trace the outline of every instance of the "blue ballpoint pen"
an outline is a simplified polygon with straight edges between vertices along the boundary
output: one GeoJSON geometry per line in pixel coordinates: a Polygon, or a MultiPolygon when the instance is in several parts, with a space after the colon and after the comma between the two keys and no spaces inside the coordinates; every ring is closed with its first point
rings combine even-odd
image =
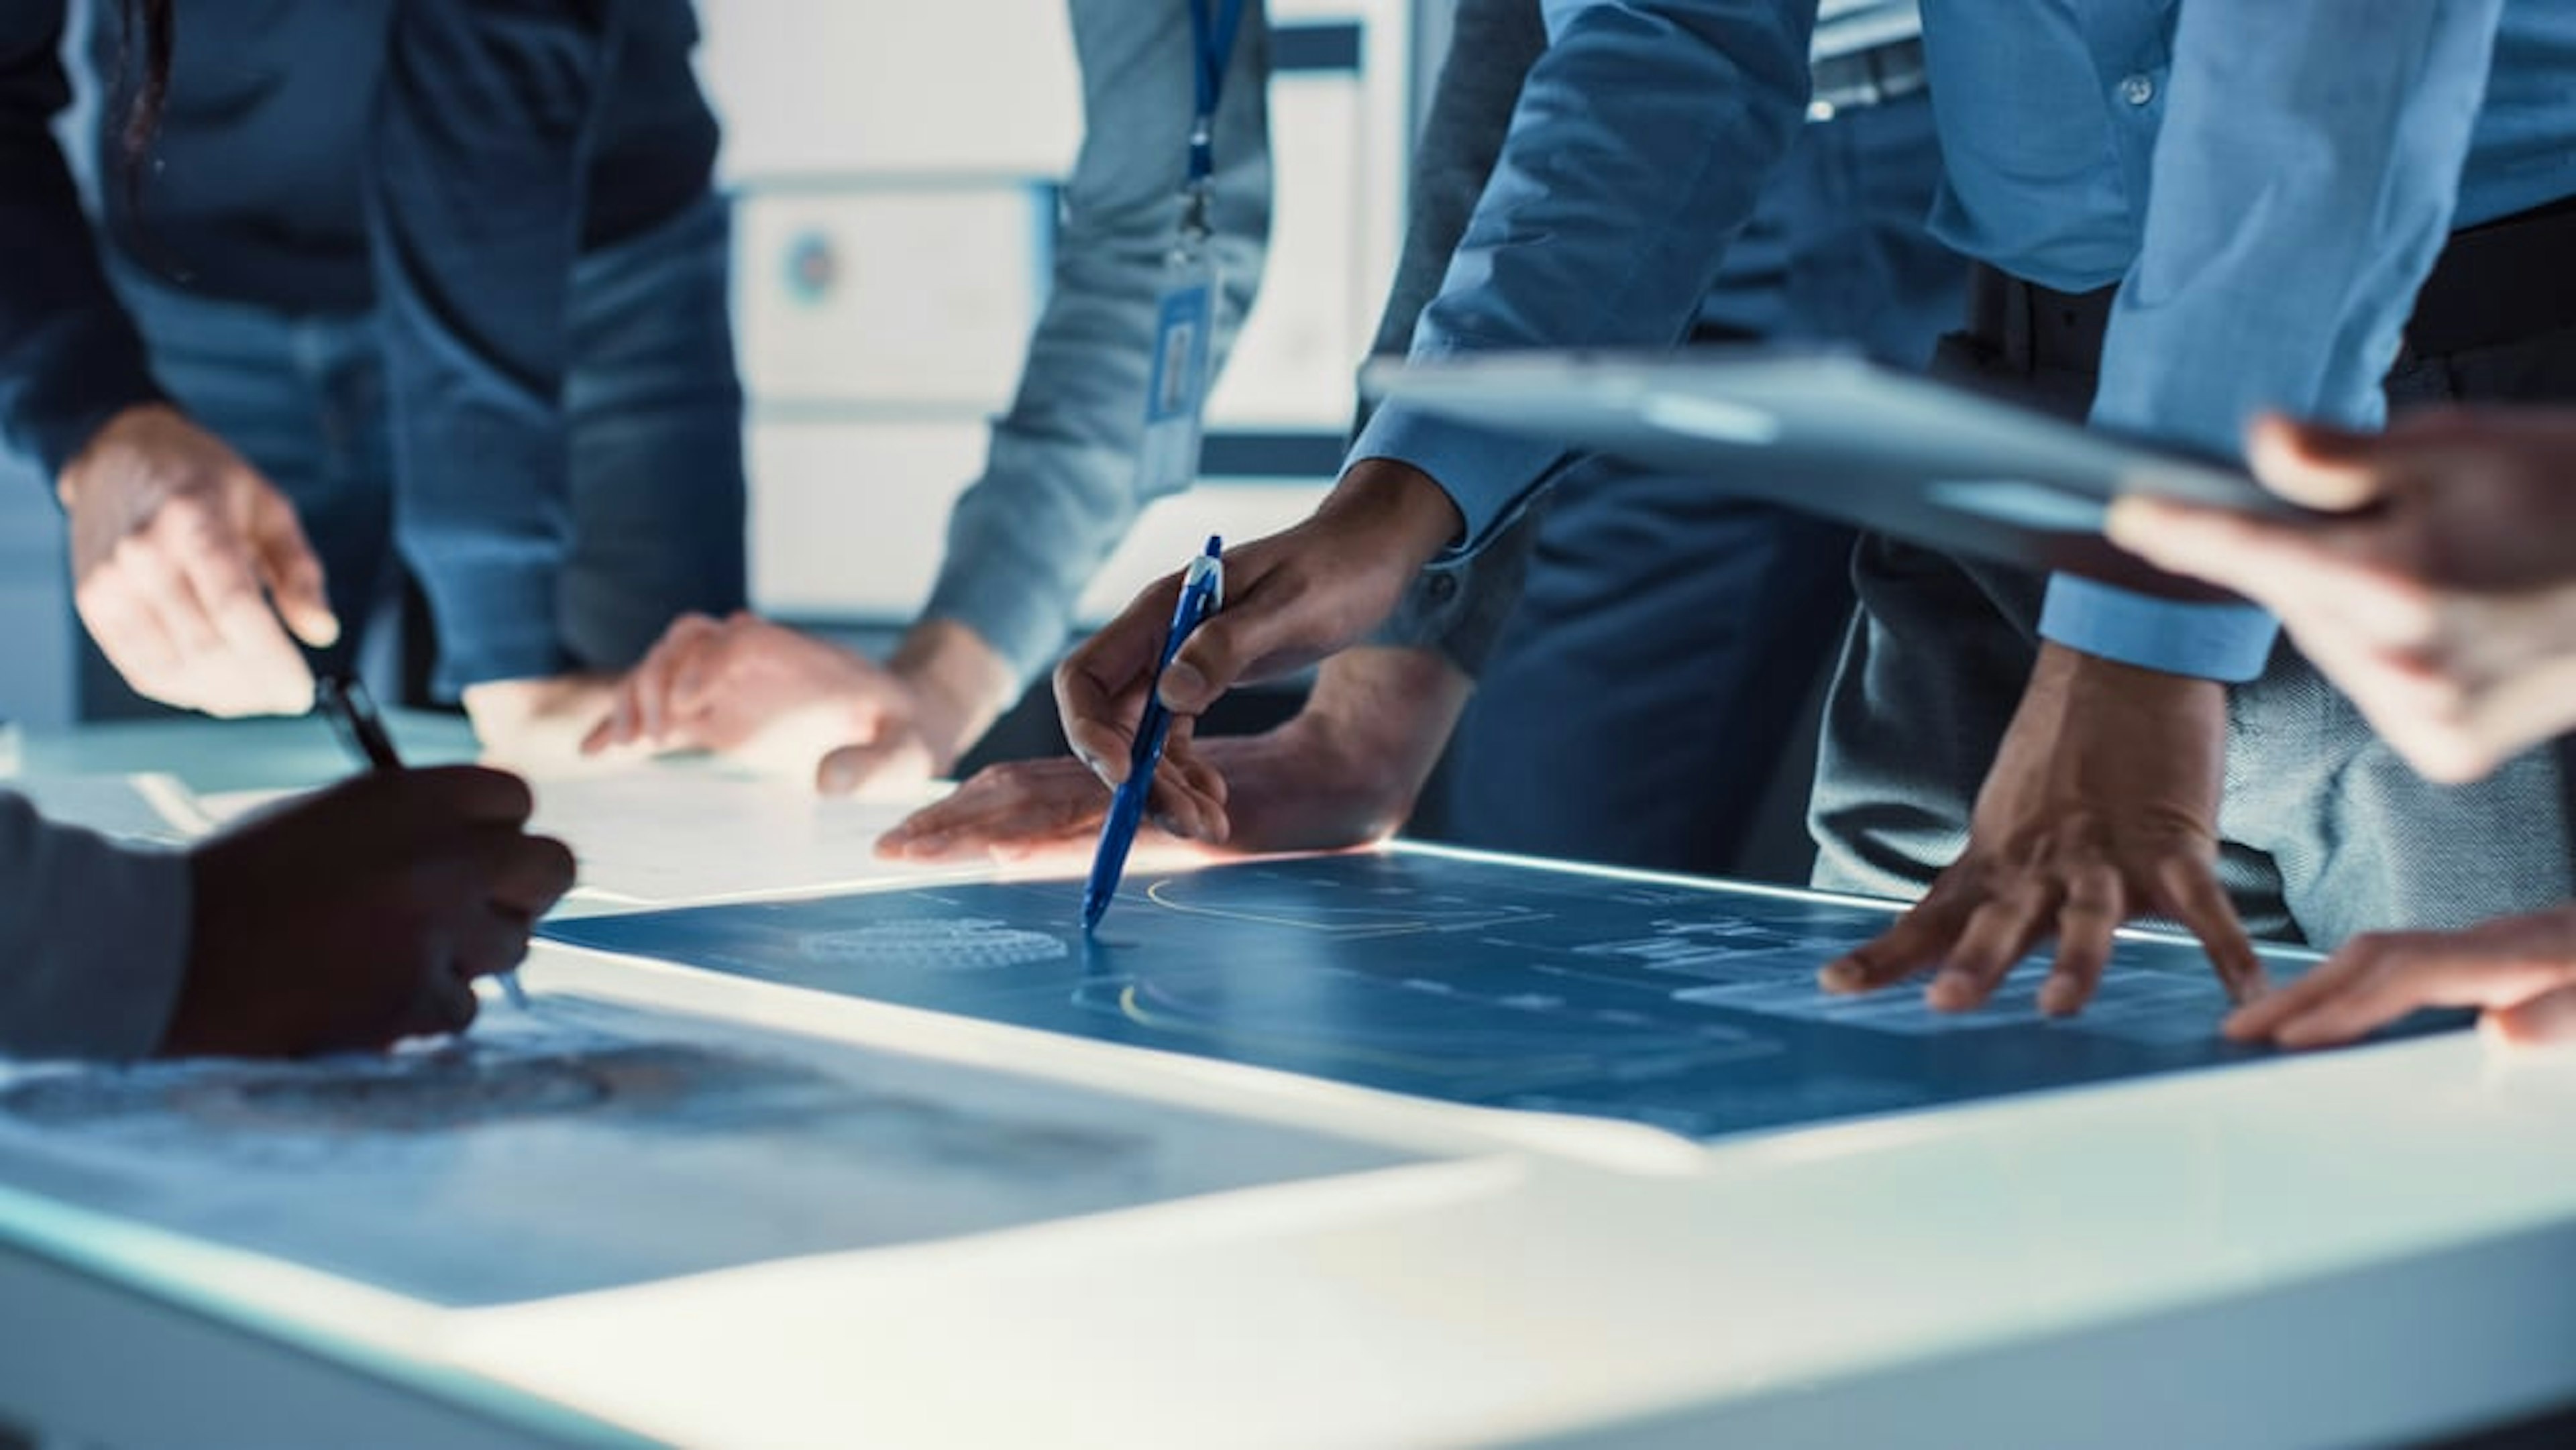
{"type": "Polygon", "coordinates": [[[1114,896],[1149,799],[1153,776],[1163,756],[1171,715],[1158,696],[1162,676],[1190,633],[1221,606],[1223,593],[1222,540],[1211,536],[1203,553],[1189,563],[1160,661],[1154,675],[1132,747],[1128,776],[1114,793],[1084,893],[1081,923],[1086,934],[1096,927],[1114,896]]]}
{"type": "MultiPolygon", "coordinates": [[[[385,773],[404,769],[371,695],[356,675],[326,675],[317,680],[317,707],[330,719],[349,747],[372,770],[385,773]]],[[[515,971],[499,973],[497,977],[510,1003],[524,1011],[529,1001],[515,971]]]]}

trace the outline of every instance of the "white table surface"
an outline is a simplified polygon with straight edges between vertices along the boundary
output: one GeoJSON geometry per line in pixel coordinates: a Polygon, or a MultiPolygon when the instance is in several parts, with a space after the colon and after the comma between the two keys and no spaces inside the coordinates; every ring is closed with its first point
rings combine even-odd
{"type": "MultiPolygon", "coordinates": [[[[1368,1138],[1422,1153],[1422,1165],[905,1248],[804,1258],[558,1300],[449,1311],[0,1188],[0,1415],[115,1446],[232,1444],[1283,1445],[1581,1444],[2304,1445],[2408,1442],[2576,1401],[2576,1056],[2511,1052],[2468,1034],[1695,1146],[1639,1128],[1498,1114],[545,946],[524,975],[532,989],[576,991],[1368,1138]]],[[[171,768],[205,789],[293,783],[333,758],[286,727],[158,727],[28,747],[29,770],[171,768]]]]}

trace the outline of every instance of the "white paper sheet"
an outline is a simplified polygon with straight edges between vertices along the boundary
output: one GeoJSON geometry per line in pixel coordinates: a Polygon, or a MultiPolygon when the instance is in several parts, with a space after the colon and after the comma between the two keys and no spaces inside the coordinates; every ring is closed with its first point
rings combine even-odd
{"type": "Polygon", "coordinates": [[[0,781],[0,788],[27,797],[50,820],[89,829],[119,839],[162,845],[184,845],[213,831],[217,821],[175,776],[162,774],[48,776],[0,781]]]}
{"type": "MultiPolygon", "coordinates": [[[[579,897],[611,903],[673,905],[769,894],[792,894],[892,882],[916,882],[977,873],[985,868],[941,869],[881,861],[873,854],[876,839],[938,793],[930,789],[881,798],[823,797],[801,782],[749,777],[694,761],[536,780],[537,811],[531,829],[567,841],[580,861],[579,897]]],[[[204,797],[200,805],[215,819],[228,822],[288,797],[287,792],[246,792],[204,797]]]]}
{"type": "Polygon", "coordinates": [[[447,1306],[494,1304],[618,1287],[791,1256],[910,1244],[1419,1160],[1398,1149],[927,1059],[550,992],[525,1011],[494,1007],[467,1039],[409,1045],[401,1052],[286,1064],[222,1061],[123,1068],[0,1063],[0,1182],[447,1306]]]}

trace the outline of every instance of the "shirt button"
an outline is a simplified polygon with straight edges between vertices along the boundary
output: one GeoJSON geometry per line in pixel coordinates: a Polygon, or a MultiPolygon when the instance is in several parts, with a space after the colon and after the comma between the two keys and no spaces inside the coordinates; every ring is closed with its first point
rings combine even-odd
{"type": "Polygon", "coordinates": [[[1445,604],[1456,596],[1458,589],[1458,582],[1454,574],[1446,571],[1433,573],[1429,582],[1429,591],[1434,602],[1445,604]]]}
{"type": "Polygon", "coordinates": [[[2141,73],[2128,76],[2120,82],[2119,90],[2123,99],[2132,106],[2142,107],[2152,101],[2156,92],[2155,82],[2151,76],[2141,73]]]}

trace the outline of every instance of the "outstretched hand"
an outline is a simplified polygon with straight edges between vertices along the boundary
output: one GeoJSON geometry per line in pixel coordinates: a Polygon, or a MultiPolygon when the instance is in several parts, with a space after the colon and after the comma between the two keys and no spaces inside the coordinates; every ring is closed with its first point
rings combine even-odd
{"type": "Polygon", "coordinates": [[[581,743],[584,754],[597,755],[625,747],[709,750],[812,779],[826,793],[843,793],[873,786],[914,784],[946,772],[988,724],[1017,684],[1000,658],[962,626],[934,620],[915,627],[890,666],[746,612],[721,620],[692,613],[675,622],[647,656],[615,688],[612,706],[581,743]]]}
{"type": "Polygon", "coordinates": [[[1825,968],[1819,980],[1829,992],[1854,993],[1883,988],[1926,970],[1936,971],[1925,998],[1938,1011],[1963,1011],[1983,1005],[2023,956],[2052,936],[2057,942],[2054,966],[2039,995],[2040,1009],[2055,1016],[2076,1013],[2090,1000],[2113,951],[2114,932],[2131,917],[2156,912],[2178,920],[2200,939],[2232,1001],[2249,1002],[2265,989],[2262,967],[2216,875],[2216,821],[2226,730],[2224,687],[2094,659],[2047,644],[1975,808],[1967,850],[1887,933],[1825,968]]]}
{"type": "Polygon", "coordinates": [[[2457,783],[2483,775],[2516,752],[2576,725],[2576,410],[2513,412],[2442,411],[2407,417],[2384,435],[2362,435],[2265,419],[2252,431],[2248,453],[2261,479],[2277,494],[2332,516],[2290,523],[2146,498],[2123,499],[2111,513],[2112,540],[2166,569],[2242,593],[2274,612],[2305,654],[2345,692],[2393,748],[2430,779],[2457,783]]]}
{"type": "MultiPolygon", "coordinates": [[[[1467,678],[1427,649],[1361,647],[1327,660],[1301,714],[1262,735],[1181,742],[1156,774],[1151,812],[1165,834],[1244,853],[1332,850],[1371,844],[1397,829],[1407,817],[1472,686],[1467,678]]],[[[1092,845],[1106,812],[1111,791],[1078,761],[1069,758],[1000,764],[981,772],[945,799],[919,811],[880,841],[879,853],[893,859],[926,862],[993,857],[1009,861],[1092,845]]]]}
{"type": "Polygon", "coordinates": [[[2576,905],[2489,922],[2464,931],[2380,933],[2354,938],[2309,975],[2229,1017],[2224,1030],[2230,1038],[2303,1048],[2344,1044],[2424,1007],[2479,1007],[2489,1030],[2514,1043],[2576,1042],[2576,905]]]}

